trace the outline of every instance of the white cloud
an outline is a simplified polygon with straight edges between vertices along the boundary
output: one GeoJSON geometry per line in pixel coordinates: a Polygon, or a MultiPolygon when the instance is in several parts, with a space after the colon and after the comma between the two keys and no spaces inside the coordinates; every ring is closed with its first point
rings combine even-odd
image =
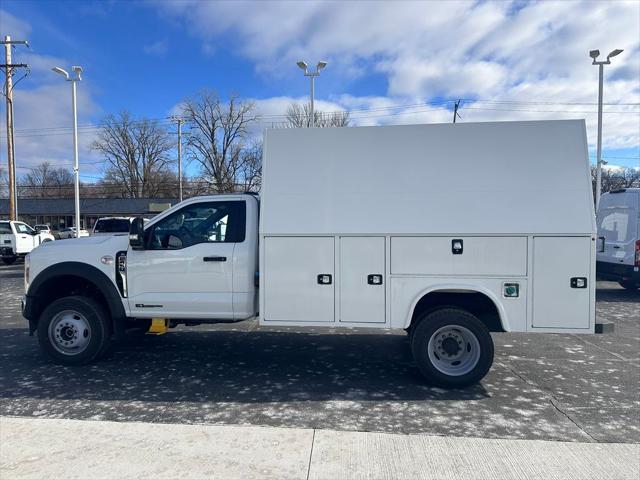
{"type": "MultiPolygon", "coordinates": [[[[72,62],[64,58],[35,54],[27,49],[16,49],[16,58],[29,65],[31,71],[29,75],[14,85],[14,144],[16,160],[17,176],[24,175],[31,168],[46,160],[56,167],[73,168],[71,95],[70,84],[50,70],[54,66],[68,67],[72,62]]],[[[78,96],[77,100],[79,124],[79,158],[82,174],[95,175],[100,171],[99,159],[90,147],[96,135],[96,129],[83,127],[100,110],[93,97],[93,93],[89,83],[80,82],[77,87],[78,96]]],[[[5,103],[3,99],[1,103],[0,128],[0,163],[5,169],[7,160],[5,103]]],[[[18,33],[28,33],[31,28],[28,24],[11,17],[11,25],[19,25],[18,33]]],[[[14,77],[14,81],[19,79],[25,71],[19,70],[14,77]]],[[[4,21],[6,13],[2,11],[2,20],[4,21]]],[[[91,181],[87,176],[84,180],[91,181]]]]}
{"type": "MultiPolygon", "coordinates": [[[[597,69],[591,65],[587,51],[598,47],[604,55],[616,47],[626,51],[606,67],[605,101],[611,103],[640,103],[640,1],[596,2],[586,1],[504,2],[363,2],[206,2],[192,1],[159,2],[156,7],[166,15],[183,21],[188,30],[207,44],[225,36],[232,37],[237,53],[253,61],[257,70],[275,77],[290,75],[292,63],[300,58],[329,60],[330,64],[324,75],[351,80],[373,70],[387,77],[386,99],[359,98],[356,93],[347,100],[344,91],[336,91],[330,98],[340,107],[349,109],[353,105],[404,104],[430,101],[444,97],[555,103],[555,105],[517,104],[506,106],[467,103],[463,121],[507,120],[586,117],[591,147],[595,141],[596,106],[592,105],[571,106],[570,103],[594,103],[597,99],[597,69]]],[[[604,148],[637,148],[640,144],[640,116],[635,114],[640,108],[617,106],[607,110],[632,112],[625,114],[605,114],[604,148]]],[[[443,107],[419,113],[407,113],[357,119],[363,123],[383,123],[413,121],[448,121],[452,115],[443,107]]]]}

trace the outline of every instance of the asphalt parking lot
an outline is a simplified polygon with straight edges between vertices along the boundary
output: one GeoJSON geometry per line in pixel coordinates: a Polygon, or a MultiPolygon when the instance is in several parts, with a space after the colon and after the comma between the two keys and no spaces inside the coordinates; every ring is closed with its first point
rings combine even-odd
{"type": "Polygon", "coordinates": [[[640,442],[640,293],[626,291],[612,283],[598,283],[597,318],[616,323],[613,335],[553,335],[495,334],[496,356],[492,370],[480,385],[464,390],[444,390],[427,385],[413,363],[404,332],[380,334],[361,329],[355,332],[258,328],[254,321],[231,325],[179,328],[164,336],[148,336],[116,346],[106,359],[95,365],[71,368],[50,364],[40,355],[35,338],[30,337],[18,307],[22,293],[22,264],[0,268],[0,414],[12,416],[145,422],[256,425],[398,433],[594,442],[640,442]]]}

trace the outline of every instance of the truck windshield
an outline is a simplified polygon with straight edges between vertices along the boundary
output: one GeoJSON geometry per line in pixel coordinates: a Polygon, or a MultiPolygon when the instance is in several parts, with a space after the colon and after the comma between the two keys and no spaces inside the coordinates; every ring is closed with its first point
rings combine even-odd
{"type": "Polygon", "coordinates": [[[128,233],[130,229],[130,221],[127,219],[102,219],[97,221],[93,231],[96,233],[128,233]]]}
{"type": "Polygon", "coordinates": [[[0,234],[12,234],[12,232],[11,227],[9,222],[0,222],[0,234]]]}

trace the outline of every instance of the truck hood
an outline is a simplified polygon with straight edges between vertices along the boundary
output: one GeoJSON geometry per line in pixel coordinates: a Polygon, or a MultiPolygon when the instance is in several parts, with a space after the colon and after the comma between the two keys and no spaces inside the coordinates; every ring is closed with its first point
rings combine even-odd
{"type": "Polygon", "coordinates": [[[51,247],[58,248],[76,248],[80,249],[87,248],[100,248],[96,246],[105,244],[105,248],[109,248],[111,243],[119,245],[124,245],[124,250],[128,244],[128,235],[118,236],[113,235],[111,236],[95,236],[75,238],[65,239],[54,242],[48,242],[41,246],[49,248],[51,247]],[[109,241],[116,239],[115,243],[109,241]]]}
{"type": "Polygon", "coordinates": [[[54,264],[68,261],[88,263],[92,265],[100,264],[100,257],[107,255],[115,256],[117,252],[128,249],[128,236],[102,236],[98,237],[85,237],[66,239],[43,243],[29,254],[33,266],[37,268],[39,266],[43,268],[54,264]]]}

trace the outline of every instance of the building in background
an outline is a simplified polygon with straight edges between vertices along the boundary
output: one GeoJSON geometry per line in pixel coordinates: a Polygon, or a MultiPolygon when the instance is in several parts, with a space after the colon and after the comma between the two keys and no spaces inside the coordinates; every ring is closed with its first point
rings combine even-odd
{"type": "MultiPolygon", "coordinates": [[[[119,199],[115,198],[89,198],[80,200],[81,228],[91,229],[99,217],[114,216],[139,216],[150,218],[177,203],[178,199],[134,198],[119,199]]],[[[18,199],[18,216],[20,220],[30,225],[41,224],[48,224],[54,231],[74,225],[74,198],[31,198],[31,199],[18,199]]],[[[9,219],[9,200],[2,198],[0,202],[0,219],[9,219]]]]}

